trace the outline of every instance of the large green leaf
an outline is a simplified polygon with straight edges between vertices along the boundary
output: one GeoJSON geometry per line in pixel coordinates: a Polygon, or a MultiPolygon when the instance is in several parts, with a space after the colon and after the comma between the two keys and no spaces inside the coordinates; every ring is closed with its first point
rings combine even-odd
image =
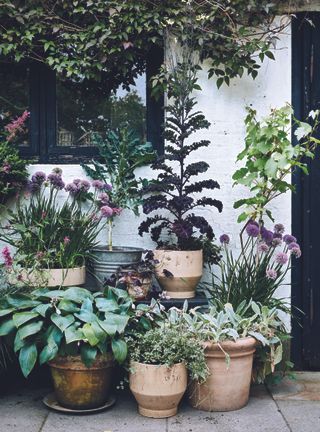
{"type": "Polygon", "coordinates": [[[46,345],[42,350],[39,356],[39,361],[41,365],[55,358],[58,352],[58,346],[52,341],[46,345]]]}
{"type": "Polygon", "coordinates": [[[123,333],[127,325],[129,318],[128,316],[124,315],[119,315],[111,313],[107,313],[104,321],[103,322],[107,324],[116,326],[116,329],[118,333],[123,333]]]}
{"type": "Polygon", "coordinates": [[[21,348],[19,355],[19,361],[22,372],[25,377],[29,375],[33,368],[36,362],[37,358],[37,348],[35,344],[29,344],[21,348]]]}
{"type": "Polygon", "coordinates": [[[28,344],[28,342],[25,338],[24,340],[20,338],[19,332],[17,332],[14,341],[14,351],[15,353],[19,351],[24,345],[28,344]]]}
{"type": "Polygon", "coordinates": [[[14,295],[8,295],[6,299],[9,305],[14,307],[16,309],[21,309],[32,308],[37,306],[42,303],[38,302],[40,301],[31,300],[29,296],[21,294],[18,294],[14,295]]]}
{"type": "Polygon", "coordinates": [[[88,367],[90,367],[93,363],[96,357],[97,353],[97,348],[95,348],[89,345],[85,344],[81,346],[80,354],[81,352],[81,358],[84,364],[88,367]]]}
{"type": "Polygon", "coordinates": [[[111,337],[115,335],[117,331],[117,326],[114,324],[110,324],[109,322],[105,321],[103,321],[99,320],[98,323],[103,330],[107,333],[107,335],[111,336],[111,337]]]}
{"type": "Polygon", "coordinates": [[[93,313],[93,300],[90,298],[86,298],[83,302],[81,307],[81,311],[85,311],[88,312],[93,313]]]}
{"type": "Polygon", "coordinates": [[[117,339],[113,339],[111,345],[112,349],[115,359],[120,363],[121,363],[126,360],[127,354],[127,345],[125,341],[123,340],[117,339]]]}
{"type": "Polygon", "coordinates": [[[11,320],[11,318],[4,321],[0,324],[0,336],[5,336],[7,335],[16,329],[15,325],[12,318],[11,320]]]}
{"type": "Polygon", "coordinates": [[[64,293],[63,298],[69,300],[73,301],[77,303],[82,304],[83,303],[85,299],[90,298],[88,299],[93,299],[91,292],[83,288],[76,287],[72,287],[63,292],[64,293]]]}
{"type": "Polygon", "coordinates": [[[63,299],[59,302],[58,307],[58,309],[65,312],[76,313],[74,312],[79,312],[80,308],[73,302],[69,300],[63,299]]]}
{"type": "Polygon", "coordinates": [[[96,300],[96,304],[98,309],[103,312],[116,312],[118,309],[119,311],[119,306],[117,302],[114,300],[113,299],[97,298],[96,300]]]}
{"type": "Polygon", "coordinates": [[[47,330],[45,337],[48,343],[52,341],[53,342],[59,346],[60,343],[63,336],[63,334],[59,328],[57,328],[53,323],[47,330]]]}
{"type": "Polygon", "coordinates": [[[53,306],[49,303],[47,304],[41,304],[37,306],[37,307],[32,310],[35,311],[43,317],[45,317],[47,312],[53,306]]]}
{"type": "Polygon", "coordinates": [[[91,325],[92,324],[87,323],[82,327],[82,331],[85,337],[88,341],[91,346],[96,346],[100,341],[96,335],[94,330],[91,325]]]}
{"type": "Polygon", "coordinates": [[[93,313],[86,310],[81,310],[80,313],[75,313],[75,317],[76,317],[80,320],[86,323],[91,323],[98,320],[98,317],[93,313]]]}
{"type": "Polygon", "coordinates": [[[33,322],[29,324],[23,326],[19,328],[18,333],[19,331],[19,336],[21,339],[25,339],[25,338],[35,334],[39,332],[43,326],[43,321],[41,320],[39,321],[33,322]]]}
{"type": "Polygon", "coordinates": [[[51,317],[52,322],[63,332],[72,324],[74,323],[75,319],[73,315],[63,316],[53,313],[51,317]]]}
{"type": "Polygon", "coordinates": [[[78,329],[73,325],[72,325],[66,329],[65,332],[65,339],[67,344],[71,344],[72,342],[79,341],[84,339],[84,334],[83,336],[82,330],[78,329]]]}
{"type": "Polygon", "coordinates": [[[23,312],[15,313],[13,316],[13,320],[16,327],[18,328],[27,322],[34,318],[38,317],[40,315],[36,312],[32,312],[28,311],[29,312],[23,312]]]}
{"type": "Polygon", "coordinates": [[[3,317],[8,315],[11,314],[12,311],[13,313],[14,309],[12,308],[8,309],[10,308],[6,309],[4,309],[0,310],[0,317],[3,317]]]}

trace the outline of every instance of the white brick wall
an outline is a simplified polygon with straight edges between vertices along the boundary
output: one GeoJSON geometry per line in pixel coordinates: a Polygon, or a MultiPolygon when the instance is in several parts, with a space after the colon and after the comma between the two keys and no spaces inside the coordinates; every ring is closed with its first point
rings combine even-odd
{"type": "MultiPolygon", "coordinates": [[[[209,139],[211,143],[210,147],[197,152],[194,160],[206,160],[210,165],[208,176],[218,181],[221,186],[220,191],[213,191],[214,197],[220,199],[224,205],[224,211],[220,214],[214,209],[207,209],[202,212],[213,225],[217,237],[222,233],[226,232],[231,236],[234,249],[238,246],[238,234],[240,227],[236,221],[239,212],[233,209],[233,202],[243,196],[243,190],[239,187],[233,188],[231,177],[236,167],[235,162],[237,155],[243,147],[245,131],[244,127],[245,105],[251,105],[258,111],[259,115],[265,115],[271,107],[279,107],[291,101],[291,41],[288,29],[287,34],[282,34],[277,44],[275,55],[276,61],[269,60],[265,61],[256,80],[246,77],[239,79],[233,80],[229,88],[224,86],[218,90],[213,79],[207,80],[205,71],[201,72],[200,81],[202,92],[195,93],[199,103],[198,108],[202,110],[211,124],[210,129],[199,134],[197,138],[209,139]]],[[[125,211],[117,221],[114,233],[114,244],[133,246],[152,247],[152,243],[148,237],[140,238],[136,232],[140,221],[143,217],[138,218],[125,211]]],[[[291,227],[291,209],[290,194],[274,203],[273,208],[277,221],[284,223],[289,231],[291,227]]],[[[69,181],[75,178],[84,176],[80,165],[62,165],[65,179],[69,181]]],[[[34,165],[30,167],[30,173],[40,169],[48,173],[55,165],[34,165]]],[[[146,176],[150,175],[150,170],[144,169],[142,175],[146,176]]],[[[284,290],[281,295],[289,295],[289,290],[284,290]]]]}

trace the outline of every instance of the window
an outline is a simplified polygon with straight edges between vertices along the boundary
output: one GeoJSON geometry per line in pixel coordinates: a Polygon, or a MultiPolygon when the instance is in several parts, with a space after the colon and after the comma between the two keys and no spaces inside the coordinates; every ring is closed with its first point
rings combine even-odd
{"type": "Polygon", "coordinates": [[[7,118],[19,115],[27,108],[31,113],[29,124],[29,136],[24,137],[21,141],[21,156],[34,159],[41,163],[78,163],[98,154],[93,142],[93,133],[102,132],[109,128],[116,128],[123,122],[127,122],[141,138],[152,142],[154,146],[160,153],[163,149],[162,126],[164,121],[163,104],[163,98],[156,100],[151,96],[147,83],[150,77],[156,73],[163,60],[163,51],[157,48],[152,51],[147,60],[146,72],[136,79],[135,86],[131,86],[129,92],[120,88],[115,92],[104,93],[100,91],[88,90],[82,86],[58,79],[53,71],[40,64],[33,64],[29,67],[16,65],[0,65],[0,119],[4,122],[7,118]]]}

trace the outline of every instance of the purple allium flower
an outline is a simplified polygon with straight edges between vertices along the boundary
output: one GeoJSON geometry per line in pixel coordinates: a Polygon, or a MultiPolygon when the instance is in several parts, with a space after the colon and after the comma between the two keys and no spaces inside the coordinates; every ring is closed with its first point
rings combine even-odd
{"type": "Polygon", "coordinates": [[[85,180],[81,180],[79,184],[78,185],[80,191],[83,192],[88,192],[90,188],[90,186],[91,186],[89,181],[85,180]]]}
{"type": "Polygon", "coordinates": [[[266,276],[268,279],[275,280],[277,278],[277,274],[276,270],[272,269],[267,269],[266,272],[266,276]]]}
{"type": "Polygon", "coordinates": [[[221,244],[229,244],[230,242],[230,238],[227,234],[223,234],[219,237],[221,238],[219,239],[221,244]]]}
{"type": "Polygon", "coordinates": [[[65,190],[71,194],[72,195],[76,195],[79,191],[79,190],[77,185],[73,183],[70,183],[66,185],[65,190]]]}
{"type": "Polygon", "coordinates": [[[121,213],[123,209],[121,208],[113,208],[113,215],[115,215],[119,216],[121,213]]]}
{"type": "Polygon", "coordinates": [[[258,251],[261,252],[265,253],[269,251],[270,248],[269,247],[265,242],[261,242],[258,246],[258,251]]]}
{"type": "Polygon", "coordinates": [[[282,239],[281,239],[277,237],[273,238],[272,242],[272,246],[276,247],[281,245],[282,243],[282,239]]]}
{"type": "Polygon", "coordinates": [[[281,241],[283,237],[282,234],[278,232],[274,232],[273,235],[273,239],[278,238],[276,239],[281,239],[281,241]]]}
{"type": "Polygon", "coordinates": [[[39,191],[41,186],[37,183],[32,181],[28,181],[27,184],[27,189],[28,193],[29,193],[33,194],[39,191]]]}
{"type": "Polygon", "coordinates": [[[56,168],[53,168],[52,172],[61,176],[63,171],[62,170],[62,169],[58,167],[54,167],[56,168]]]}
{"type": "Polygon", "coordinates": [[[293,247],[290,251],[292,255],[293,255],[297,258],[300,258],[302,254],[300,247],[293,247]]]}
{"type": "Polygon", "coordinates": [[[94,188],[101,191],[107,190],[111,190],[112,188],[112,186],[100,180],[93,180],[92,183],[91,183],[94,188]]]}
{"type": "Polygon", "coordinates": [[[31,180],[32,182],[38,184],[38,185],[42,185],[46,180],[46,175],[45,173],[41,171],[37,171],[32,175],[31,180]]]}
{"type": "Polygon", "coordinates": [[[52,172],[52,173],[48,175],[48,180],[52,186],[54,188],[60,190],[64,188],[65,187],[65,183],[64,183],[60,174],[57,174],[52,172]]]}
{"type": "Polygon", "coordinates": [[[107,193],[103,192],[104,193],[99,194],[98,199],[101,203],[102,204],[107,204],[109,201],[109,195],[107,193]]]}
{"type": "Polygon", "coordinates": [[[286,244],[288,245],[293,242],[295,242],[296,244],[297,240],[294,236],[287,234],[285,235],[284,235],[283,239],[286,244]]]}
{"type": "Polygon", "coordinates": [[[278,252],[275,259],[278,264],[283,265],[287,263],[288,261],[288,256],[287,254],[283,252],[279,252],[279,254],[278,252]]]}
{"type": "Polygon", "coordinates": [[[253,225],[259,228],[260,228],[259,223],[254,220],[250,219],[249,222],[249,224],[253,225]]]}
{"type": "Polygon", "coordinates": [[[274,229],[275,233],[279,234],[283,234],[285,229],[284,225],[279,223],[280,224],[276,224],[274,227],[274,229]]]}
{"type": "Polygon", "coordinates": [[[248,236],[253,237],[257,237],[259,234],[259,226],[250,222],[246,227],[246,231],[248,235],[248,236]]]}
{"type": "Polygon", "coordinates": [[[81,183],[81,179],[74,179],[73,182],[75,185],[79,185],[81,183]]]}
{"type": "Polygon", "coordinates": [[[102,206],[100,210],[101,212],[102,217],[108,218],[112,217],[114,212],[113,213],[113,209],[109,206],[105,205],[106,206],[102,206]]]}
{"type": "Polygon", "coordinates": [[[300,248],[299,244],[295,242],[291,242],[288,246],[288,250],[293,250],[291,249],[296,248],[300,249],[300,248]]]}
{"type": "Polygon", "coordinates": [[[266,243],[270,245],[273,239],[273,232],[269,230],[268,231],[265,227],[261,227],[261,230],[260,230],[262,238],[266,243]]]}
{"type": "Polygon", "coordinates": [[[4,260],[5,267],[10,268],[11,268],[13,264],[13,260],[11,256],[10,250],[9,250],[8,246],[5,246],[2,250],[2,256],[4,260]]]}

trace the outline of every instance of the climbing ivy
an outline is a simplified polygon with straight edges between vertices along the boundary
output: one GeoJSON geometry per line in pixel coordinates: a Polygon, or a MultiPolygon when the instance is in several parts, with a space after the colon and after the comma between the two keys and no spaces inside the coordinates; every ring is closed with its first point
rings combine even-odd
{"type": "Polygon", "coordinates": [[[56,71],[62,78],[75,82],[88,83],[97,82],[105,89],[115,88],[121,83],[127,87],[145,67],[145,59],[152,46],[161,46],[167,33],[181,41],[192,33],[194,49],[202,60],[209,59],[208,77],[217,76],[217,85],[224,83],[229,84],[231,78],[242,75],[245,71],[254,78],[265,56],[273,58],[270,48],[273,40],[285,24],[277,25],[272,24],[278,8],[285,0],[219,0],[108,0],[24,0],[5,0],[0,3],[0,61],[28,62],[35,61],[45,64],[56,71]]]}

